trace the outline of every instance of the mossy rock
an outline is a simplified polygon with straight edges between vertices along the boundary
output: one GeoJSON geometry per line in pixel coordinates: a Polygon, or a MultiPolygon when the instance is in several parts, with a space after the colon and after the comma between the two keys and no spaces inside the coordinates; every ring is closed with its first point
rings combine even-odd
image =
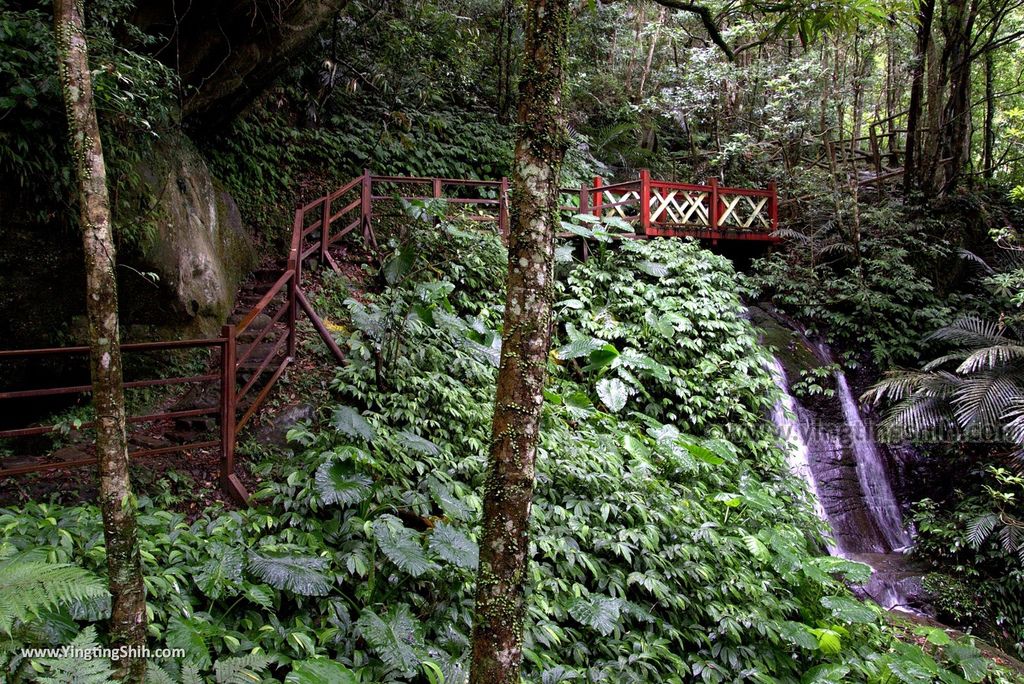
{"type": "Polygon", "coordinates": [[[791,382],[798,379],[807,372],[827,365],[808,345],[804,337],[794,329],[783,324],[773,312],[765,305],[753,305],[748,309],[751,322],[759,331],[762,344],[769,347],[782,364],[791,382]]]}

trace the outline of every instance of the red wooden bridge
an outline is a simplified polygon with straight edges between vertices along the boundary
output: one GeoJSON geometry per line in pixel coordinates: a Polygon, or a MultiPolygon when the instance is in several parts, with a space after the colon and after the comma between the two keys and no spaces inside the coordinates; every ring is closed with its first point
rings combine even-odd
{"type": "Polygon", "coordinates": [[[578,201],[562,206],[563,210],[578,209],[579,213],[590,214],[603,218],[615,217],[632,224],[636,237],[692,237],[709,241],[751,240],[774,243],[780,239],[774,234],[778,227],[778,197],[774,181],[765,189],[751,189],[722,186],[713,177],[706,186],[652,179],[647,170],[641,170],[636,180],[606,184],[596,176],[592,186],[575,189],[563,188],[563,197],[578,197],[578,201]]]}
{"type": "MultiPolygon", "coordinates": [[[[296,210],[287,262],[264,282],[241,292],[236,312],[217,338],[121,344],[127,360],[140,355],[150,356],[148,376],[126,377],[126,389],[180,385],[185,395],[172,403],[140,410],[129,416],[131,458],[201,451],[219,453],[221,483],[230,494],[244,502],[248,494],[235,472],[234,451],[238,432],[250,422],[297,353],[296,320],[304,313],[337,360],[344,361],[342,352],[302,290],[304,264],[311,259],[339,271],[334,253],[344,239],[354,240],[371,255],[379,251],[373,222],[378,207],[401,200],[439,199],[468,218],[493,224],[501,235],[507,235],[509,180],[482,180],[371,175],[370,171],[296,210]],[[179,353],[187,350],[208,352],[210,361],[205,373],[171,376],[158,373],[152,355],[179,353]],[[184,422],[207,426],[176,436],[174,430],[184,422]]],[[[563,190],[561,210],[569,215],[582,213],[626,223],[632,231],[617,234],[622,238],[687,237],[717,241],[739,240],[777,242],[778,202],[774,183],[766,189],[743,189],[720,186],[713,179],[706,186],[654,180],[644,170],[636,180],[606,184],[596,177],[592,186],[563,190]]],[[[23,455],[13,445],[5,456],[0,450],[0,478],[96,464],[93,447],[83,443],[45,455],[23,455]]],[[[0,387],[0,404],[60,396],[77,398],[78,406],[86,405],[92,388],[81,380],[61,386],[0,387]]],[[[40,358],[81,359],[88,357],[88,346],[0,350],[0,367],[13,362],[24,364],[40,358]]],[[[67,431],[67,424],[0,425],[0,444],[67,431]]],[[[95,423],[85,420],[70,431],[90,431],[95,423]]]]}

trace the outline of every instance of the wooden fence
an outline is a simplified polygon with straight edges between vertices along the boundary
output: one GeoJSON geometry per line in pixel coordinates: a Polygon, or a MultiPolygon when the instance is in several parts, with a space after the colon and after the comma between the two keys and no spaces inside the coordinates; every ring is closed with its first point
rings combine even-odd
{"type": "MultiPolygon", "coordinates": [[[[203,389],[214,398],[197,407],[142,412],[128,416],[129,428],[200,417],[215,417],[217,430],[206,439],[131,449],[128,456],[134,458],[213,448],[219,451],[221,484],[231,496],[243,503],[249,496],[235,472],[235,446],[238,433],[249,424],[296,355],[296,321],[304,314],[339,363],[344,355],[302,289],[304,263],[313,258],[336,270],[340,270],[330,248],[353,232],[370,253],[379,249],[373,222],[376,210],[399,201],[442,200],[473,220],[493,222],[504,237],[509,227],[509,181],[417,177],[377,176],[367,172],[295,211],[288,260],[280,276],[248,311],[213,338],[121,344],[125,356],[141,353],[198,350],[212,351],[216,369],[196,375],[139,378],[126,381],[127,389],[163,386],[203,389]]],[[[714,240],[776,240],[772,233],[778,226],[778,201],[774,186],[758,190],[721,187],[713,180],[706,186],[654,180],[643,170],[638,180],[604,185],[598,177],[592,186],[564,191],[574,202],[561,208],[570,213],[589,213],[602,218],[617,217],[635,226],[635,237],[692,236],[714,240]]],[[[11,457],[0,456],[0,478],[96,464],[95,454],[82,458],[33,457],[10,464],[11,457]]],[[[61,386],[0,391],[0,402],[91,393],[90,385],[70,384],[61,386]]],[[[0,362],[20,362],[39,357],[88,358],[88,346],[0,351],[0,362]]],[[[37,437],[67,428],[55,422],[0,430],[0,440],[37,437]]],[[[84,430],[95,427],[93,422],[84,422],[73,429],[84,430]]]]}

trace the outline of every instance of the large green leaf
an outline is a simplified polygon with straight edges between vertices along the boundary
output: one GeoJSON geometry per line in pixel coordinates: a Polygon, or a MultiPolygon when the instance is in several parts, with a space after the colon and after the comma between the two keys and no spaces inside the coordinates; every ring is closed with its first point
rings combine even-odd
{"type": "Polygon", "coordinates": [[[397,567],[415,577],[419,576],[430,570],[436,569],[437,565],[427,558],[419,533],[404,526],[400,519],[390,514],[385,514],[377,518],[373,524],[374,536],[377,542],[378,547],[397,567]]]}
{"type": "Polygon", "coordinates": [[[444,560],[460,567],[474,570],[478,567],[479,551],[478,544],[462,532],[454,527],[443,522],[438,522],[433,528],[429,542],[429,548],[444,560]]]}
{"type": "Polygon", "coordinates": [[[402,445],[408,449],[415,452],[430,456],[438,455],[439,451],[438,447],[432,442],[409,431],[402,430],[395,433],[402,445]]]}
{"type": "Polygon", "coordinates": [[[830,610],[835,618],[845,622],[859,624],[868,624],[876,622],[878,618],[874,610],[852,597],[840,596],[826,596],[821,599],[821,604],[830,610]]]}
{"type": "Polygon", "coordinates": [[[594,629],[605,636],[610,635],[614,630],[618,622],[622,605],[621,599],[593,594],[587,597],[582,597],[575,600],[569,608],[570,615],[581,623],[594,629]]]}
{"type": "Polygon", "coordinates": [[[370,495],[373,481],[370,477],[362,473],[354,472],[352,464],[338,459],[332,459],[318,466],[314,479],[317,491],[324,504],[340,504],[344,506],[354,505],[363,501],[370,495]]]}
{"type": "Polygon", "coordinates": [[[598,396],[610,412],[617,412],[624,408],[628,399],[630,393],[629,389],[623,381],[617,378],[604,378],[599,380],[596,387],[598,396]]]}
{"type": "Polygon", "coordinates": [[[571,341],[567,344],[559,348],[556,352],[557,357],[561,360],[569,360],[584,357],[588,357],[593,352],[603,349],[607,343],[597,338],[579,337],[571,341]]]}
{"type": "Polygon", "coordinates": [[[324,596],[328,594],[333,584],[333,580],[329,572],[327,559],[315,556],[297,556],[250,553],[248,568],[252,573],[275,588],[306,596],[324,596]]]}
{"type": "Polygon", "coordinates": [[[369,608],[363,610],[355,625],[370,647],[385,664],[405,677],[413,676],[420,662],[423,647],[420,623],[413,617],[407,605],[402,602],[382,617],[369,608]]]}
{"type": "Polygon", "coordinates": [[[242,549],[219,542],[213,542],[208,549],[210,560],[203,564],[195,576],[195,581],[198,587],[211,599],[217,599],[225,595],[236,595],[239,591],[243,576],[243,571],[245,558],[242,549]]]}
{"type": "Polygon", "coordinates": [[[166,633],[166,645],[170,648],[181,649],[185,651],[187,661],[193,663],[201,669],[205,669],[213,665],[203,628],[205,624],[196,617],[175,617],[170,618],[166,633]]]}
{"type": "Polygon", "coordinates": [[[451,518],[460,521],[468,520],[472,512],[469,506],[454,493],[451,487],[436,477],[432,475],[427,478],[426,483],[434,501],[438,504],[445,514],[451,518]]]}
{"type": "Polygon", "coordinates": [[[366,442],[372,442],[376,436],[373,427],[354,408],[347,406],[339,406],[335,411],[333,425],[340,432],[350,437],[360,439],[366,442]]]}
{"type": "Polygon", "coordinates": [[[292,665],[292,669],[285,677],[285,684],[323,684],[328,682],[332,684],[360,684],[360,679],[356,673],[338,662],[325,659],[296,661],[292,665]]]}

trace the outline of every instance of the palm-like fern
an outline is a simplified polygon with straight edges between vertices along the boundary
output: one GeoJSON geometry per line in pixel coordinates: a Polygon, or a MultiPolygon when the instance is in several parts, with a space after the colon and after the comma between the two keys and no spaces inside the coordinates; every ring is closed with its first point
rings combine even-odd
{"type": "Polygon", "coordinates": [[[41,552],[30,552],[6,557],[0,556],[0,638],[9,637],[16,622],[26,622],[38,617],[42,612],[80,601],[100,598],[107,595],[106,587],[100,578],[74,565],[50,563],[45,560],[41,552]]]}
{"type": "Polygon", "coordinates": [[[866,394],[865,398],[876,403],[892,402],[882,427],[888,430],[896,430],[921,437],[934,430],[948,429],[969,434],[987,430],[1006,435],[1020,446],[1024,446],[1024,343],[1001,323],[966,317],[933,333],[929,339],[951,345],[951,351],[929,362],[920,371],[893,371],[866,394]]]}

